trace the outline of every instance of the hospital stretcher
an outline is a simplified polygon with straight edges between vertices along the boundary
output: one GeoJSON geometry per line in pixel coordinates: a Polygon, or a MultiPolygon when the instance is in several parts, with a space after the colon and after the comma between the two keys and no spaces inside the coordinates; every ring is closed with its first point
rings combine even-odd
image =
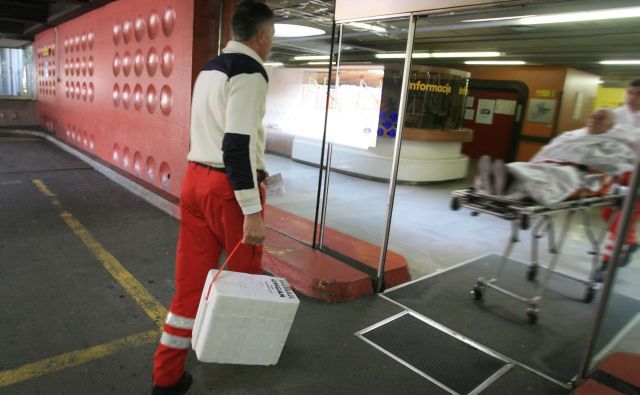
{"type": "Polygon", "coordinates": [[[470,209],[473,216],[483,213],[510,221],[511,225],[511,234],[500,261],[495,277],[488,279],[482,277],[478,278],[471,292],[476,300],[482,299],[486,289],[493,289],[527,304],[526,312],[529,324],[535,324],[538,318],[540,302],[553,272],[586,284],[586,289],[581,301],[589,304],[596,294],[597,286],[594,279],[599,264],[600,246],[614,217],[612,214],[608,223],[603,224],[601,229],[595,232],[591,219],[594,214],[590,209],[600,207],[620,207],[625,195],[617,192],[595,197],[585,197],[574,200],[568,200],[552,205],[542,205],[529,201],[511,200],[504,197],[485,194],[477,191],[473,188],[452,191],[451,209],[458,210],[463,207],[470,209]],[[542,282],[538,286],[536,296],[526,297],[507,290],[497,285],[504,268],[515,245],[519,240],[519,230],[530,230],[532,241],[531,260],[525,277],[531,282],[536,279],[540,265],[538,261],[538,249],[539,239],[548,236],[548,247],[551,258],[542,282]],[[588,252],[592,257],[592,265],[589,278],[582,279],[555,271],[571,221],[578,212],[583,218],[583,229],[589,240],[592,249],[588,252]],[[556,222],[562,222],[560,234],[556,239],[556,222]],[[555,217],[564,216],[560,221],[555,217]]]}

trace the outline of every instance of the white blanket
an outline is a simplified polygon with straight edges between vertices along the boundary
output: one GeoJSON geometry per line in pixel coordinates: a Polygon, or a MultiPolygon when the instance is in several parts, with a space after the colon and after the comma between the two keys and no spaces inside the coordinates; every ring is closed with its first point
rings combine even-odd
{"type": "Polygon", "coordinates": [[[558,165],[551,163],[540,163],[545,161],[558,162],[567,162],[583,165],[601,172],[616,175],[632,170],[635,162],[636,154],[632,147],[640,134],[640,130],[621,127],[615,127],[608,132],[597,135],[590,135],[583,129],[564,133],[553,140],[539,151],[530,162],[516,162],[507,164],[508,170],[513,178],[508,191],[507,196],[514,198],[528,197],[539,203],[547,205],[563,201],[579,188],[586,188],[595,191],[601,187],[597,179],[585,184],[585,173],[574,166],[558,165]]]}

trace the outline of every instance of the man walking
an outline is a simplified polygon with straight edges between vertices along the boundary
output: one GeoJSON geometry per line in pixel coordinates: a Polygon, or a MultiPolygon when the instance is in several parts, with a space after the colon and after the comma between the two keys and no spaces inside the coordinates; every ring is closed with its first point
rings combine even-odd
{"type": "Polygon", "coordinates": [[[222,250],[231,251],[242,242],[229,265],[230,270],[251,273],[261,273],[262,242],[267,234],[262,215],[264,192],[260,184],[265,177],[264,162],[265,134],[262,126],[268,83],[268,78],[263,65],[271,49],[274,30],[273,12],[262,2],[244,1],[237,6],[232,25],[234,40],[230,41],[221,55],[205,65],[194,85],[191,114],[189,163],[182,186],[180,200],[181,218],[176,260],[176,289],[154,359],[153,395],[184,394],[192,383],[191,375],[183,369],[190,346],[193,324],[206,276],[209,270],[216,267],[222,250]]]}
{"type": "Polygon", "coordinates": [[[620,125],[624,125],[629,127],[640,128],[640,79],[632,80],[627,87],[625,98],[625,104],[622,106],[614,110],[615,118],[616,116],[616,123],[620,125]]]}

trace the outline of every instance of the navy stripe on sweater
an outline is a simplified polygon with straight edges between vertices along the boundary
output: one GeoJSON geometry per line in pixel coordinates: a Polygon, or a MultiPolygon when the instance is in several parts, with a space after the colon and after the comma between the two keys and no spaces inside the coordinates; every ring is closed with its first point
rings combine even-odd
{"type": "Polygon", "coordinates": [[[251,74],[260,73],[264,77],[265,81],[269,81],[267,74],[264,68],[260,63],[250,56],[239,53],[225,53],[208,62],[203,69],[207,71],[214,70],[222,72],[230,79],[236,75],[245,74],[251,74]]]}
{"type": "Polygon", "coordinates": [[[225,133],[222,143],[223,159],[227,173],[234,190],[254,189],[253,173],[251,168],[250,155],[250,135],[231,133],[225,133]]]}

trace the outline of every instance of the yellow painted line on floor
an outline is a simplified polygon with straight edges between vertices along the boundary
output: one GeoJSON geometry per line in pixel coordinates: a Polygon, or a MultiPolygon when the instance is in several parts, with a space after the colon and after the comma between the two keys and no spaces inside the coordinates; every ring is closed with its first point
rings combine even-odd
{"type": "Polygon", "coordinates": [[[15,180],[17,181],[8,181],[0,182],[0,186],[12,185],[19,184],[20,184],[24,181],[15,180]]]}
{"type": "Polygon", "coordinates": [[[35,141],[43,141],[42,139],[36,138],[19,138],[7,137],[5,138],[0,138],[0,142],[16,142],[35,141]]]}
{"type": "Polygon", "coordinates": [[[74,351],[49,358],[11,370],[0,372],[0,388],[8,386],[40,376],[61,371],[65,369],[77,366],[112,355],[117,353],[157,342],[160,334],[160,330],[153,330],[115,340],[111,342],[96,346],[87,349],[74,351]]]}
{"type": "MultiPolygon", "coordinates": [[[[93,236],[72,214],[66,211],[61,211],[60,216],[74,233],[79,237],[86,246],[102,264],[105,268],[113,277],[148,315],[158,328],[162,328],[167,314],[167,310],[130,272],[126,270],[118,260],[97,240],[93,236]]],[[[54,206],[61,208],[60,204],[55,196],[41,180],[33,180],[34,185],[46,196],[51,198],[54,206]]]]}

